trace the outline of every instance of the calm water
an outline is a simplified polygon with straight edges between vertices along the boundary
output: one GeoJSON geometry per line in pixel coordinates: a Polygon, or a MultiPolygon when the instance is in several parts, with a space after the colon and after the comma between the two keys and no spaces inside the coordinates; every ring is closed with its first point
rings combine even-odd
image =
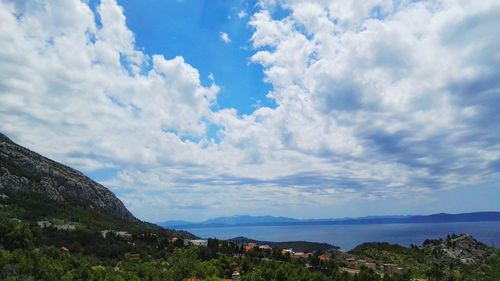
{"type": "Polygon", "coordinates": [[[432,223],[410,224],[387,224],[365,225],[323,225],[301,226],[261,226],[239,227],[195,228],[186,228],[186,230],[198,236],[205,238],[212,238],[227,239],[242,236],[263,241],[286,241],[303,240],[317,242],[326,242],[340,247],[346,251],[364,242],[371,242],[373,241],[395,243],[407,246],[411,244],[421,245],[424,240],[430,238],[442,238],[451,233],[467,233],[471,234],[478,240],[486,244],[500,248],[500,222],[468,222],[466,223],[432,223]]]}

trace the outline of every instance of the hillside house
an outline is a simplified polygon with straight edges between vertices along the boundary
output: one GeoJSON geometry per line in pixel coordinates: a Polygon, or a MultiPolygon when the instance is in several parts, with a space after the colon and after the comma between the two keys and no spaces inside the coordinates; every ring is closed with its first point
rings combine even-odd
{"type": "Polygon", "coordinates": [[[52,225],[50,221],[42,220],[44,221],[38,221],[37,224],[40,228],[46,228],[51,226],[52,225]]]}
{"type": "Polygon", "coordinates": [[[396,264],[384,264],[383,266],[384,272],[391,275],[395,274],[400,273],[402,269],[396,264]]]}
{"type": "Polygon", "coordinates": [[[248,252],[254,249],[257,245],[254,243],[247,243],[245,246],[245,252],[248,252]]]}
{"type": "Polygon", "coordinates": [[[107,238],[110,234],[125,239],[131,239],[132,237],[133,236],[129,233],[125,231],[106,230],[105,230],[101,231],[102,238],[107,238]]]}
{"type": "Polygon", "coordinates": [[[319,256],[319,260],[323,262],[326,262],[330,260],[331,259],[329,255],[325,254],[323,254],[319,256]]]}
{"type": "Polygon", "coordinates": [[[55,224],[52,226],[58,230],[71,231],[77,230],[76,229],[76,225],[68,223],[66,224],[55,224]]]}
{"type": "Polygon", "coordinates": [[[365,267],[370,269],[375,270],[377,269],[377,267],[376,263],[372,262],[365,262],[364,265],[365,267]]]}
{"type": "Polygon", "coordinates": [[[360,269],[366,262],[366,260],[362,259],[360,259],[353,262],[353,266],[354,264],[353,268],[356,269],[360,269]]]}
{"type": "Polygon", "coordinates": [[[208,247],[208,240],[200,240],[202,239],[195,240],[191,240],[187,239],[185,240],[184,241],[184,246],[192,245],[202,247],[208,247]]]}
{"type": "Polygon", "coordinates": [[[295,259],[307,258],[313,255],[312,253],[300,252],[296,252],[292,253],[291,257],[295,259]]]}
{"type": "Polygon", "coordinates": [[[240,279],[240,273],[238,271],[234,271],[232,275],[232,281],[239,281],[240,279]]]}

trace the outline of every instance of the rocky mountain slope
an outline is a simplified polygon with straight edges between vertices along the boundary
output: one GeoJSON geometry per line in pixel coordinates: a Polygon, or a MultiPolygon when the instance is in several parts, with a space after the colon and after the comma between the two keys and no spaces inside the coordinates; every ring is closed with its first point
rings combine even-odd
{"type": "Polygon", "coordinates": [[[126,220],[137,220],[127,209],[121,201],[109,190],[105,187],[95,182],[80,172],[76,170],[51,160],[12,142],[9,138],[0,133],[0,188],[16,191],[37,193],[57,202],[68,202],[68,200],[77,200],[82,203],[90,209],[100,208],[106,213],[111,216],[126,220]]]}
{"type": "Polygon", "coordinates": [[[487,255],[486,246],[474,239],[471,235],[467,234],[462,235],[450,237],[444,240],[433,240],[438,242],[436,243],[430,243],[429,248],[433,250],[439,250],[442,254],[448,258],[460,261],[462,263],[468,265],[472,265],[477,264],[487,255]]]}

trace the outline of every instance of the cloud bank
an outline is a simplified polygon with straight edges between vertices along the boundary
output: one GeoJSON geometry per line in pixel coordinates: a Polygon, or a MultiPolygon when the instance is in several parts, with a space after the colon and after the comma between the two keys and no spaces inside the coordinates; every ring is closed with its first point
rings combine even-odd
{"type": "Polygon", "coordinates": [[[234,108],[217,109],[218,84],[202,85],[198,71],[180,56],[172,58],[146,53],[136,47],[133,33],[126,25],[122,8],[113,0],[103,0],[94,13],[86,3],[78,1],[16,2],[0,1],[0,130],[25,146],[86,172],[112,171],[112,176],[102,182],[113,189],[134,213],[144,219],[189,218],[240,213],[306,214],[322,208],[326,217],[350,202],[394,198],[405,201],[431,197],[434,191],[498,180],[500,176],[500,39],[493,31],[500,25],[498,1],[351,1],[259,1],[259,11],[248,18],[253,34],[251,41],[256,53],[249,60],[264,67],[266,81],[274,87],[267,97],[276,101],[276,108],[259,107],[250,115],[239,115],[234,108]],[[285,11],[285,15],[276,16],[276,10],[285,11]]]}

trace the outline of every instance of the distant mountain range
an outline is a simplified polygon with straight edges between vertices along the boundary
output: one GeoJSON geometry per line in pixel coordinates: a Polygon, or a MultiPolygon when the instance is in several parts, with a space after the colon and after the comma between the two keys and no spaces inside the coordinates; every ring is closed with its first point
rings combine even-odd
{"type": "Polygon", "coordinates": [[[157,224],[163,227],[174,228],[181,228],[185,229],[190,228],[225,227],[248,226],[268,226],[291,225],[322,225],[345,224],[394,224],[417,223],[439,223],[462,222],[496,221],[500,221],[500,212],[474,212],[470,213],[451,214],[443,213],[428,215],[406,216],[373,216],[353,218],[321,219],[304,219],[304,220],[285,217],[261,216],[240,216],[220,217],[200,222],[179,221],[179,220],[159,222],[157,224]]]}

